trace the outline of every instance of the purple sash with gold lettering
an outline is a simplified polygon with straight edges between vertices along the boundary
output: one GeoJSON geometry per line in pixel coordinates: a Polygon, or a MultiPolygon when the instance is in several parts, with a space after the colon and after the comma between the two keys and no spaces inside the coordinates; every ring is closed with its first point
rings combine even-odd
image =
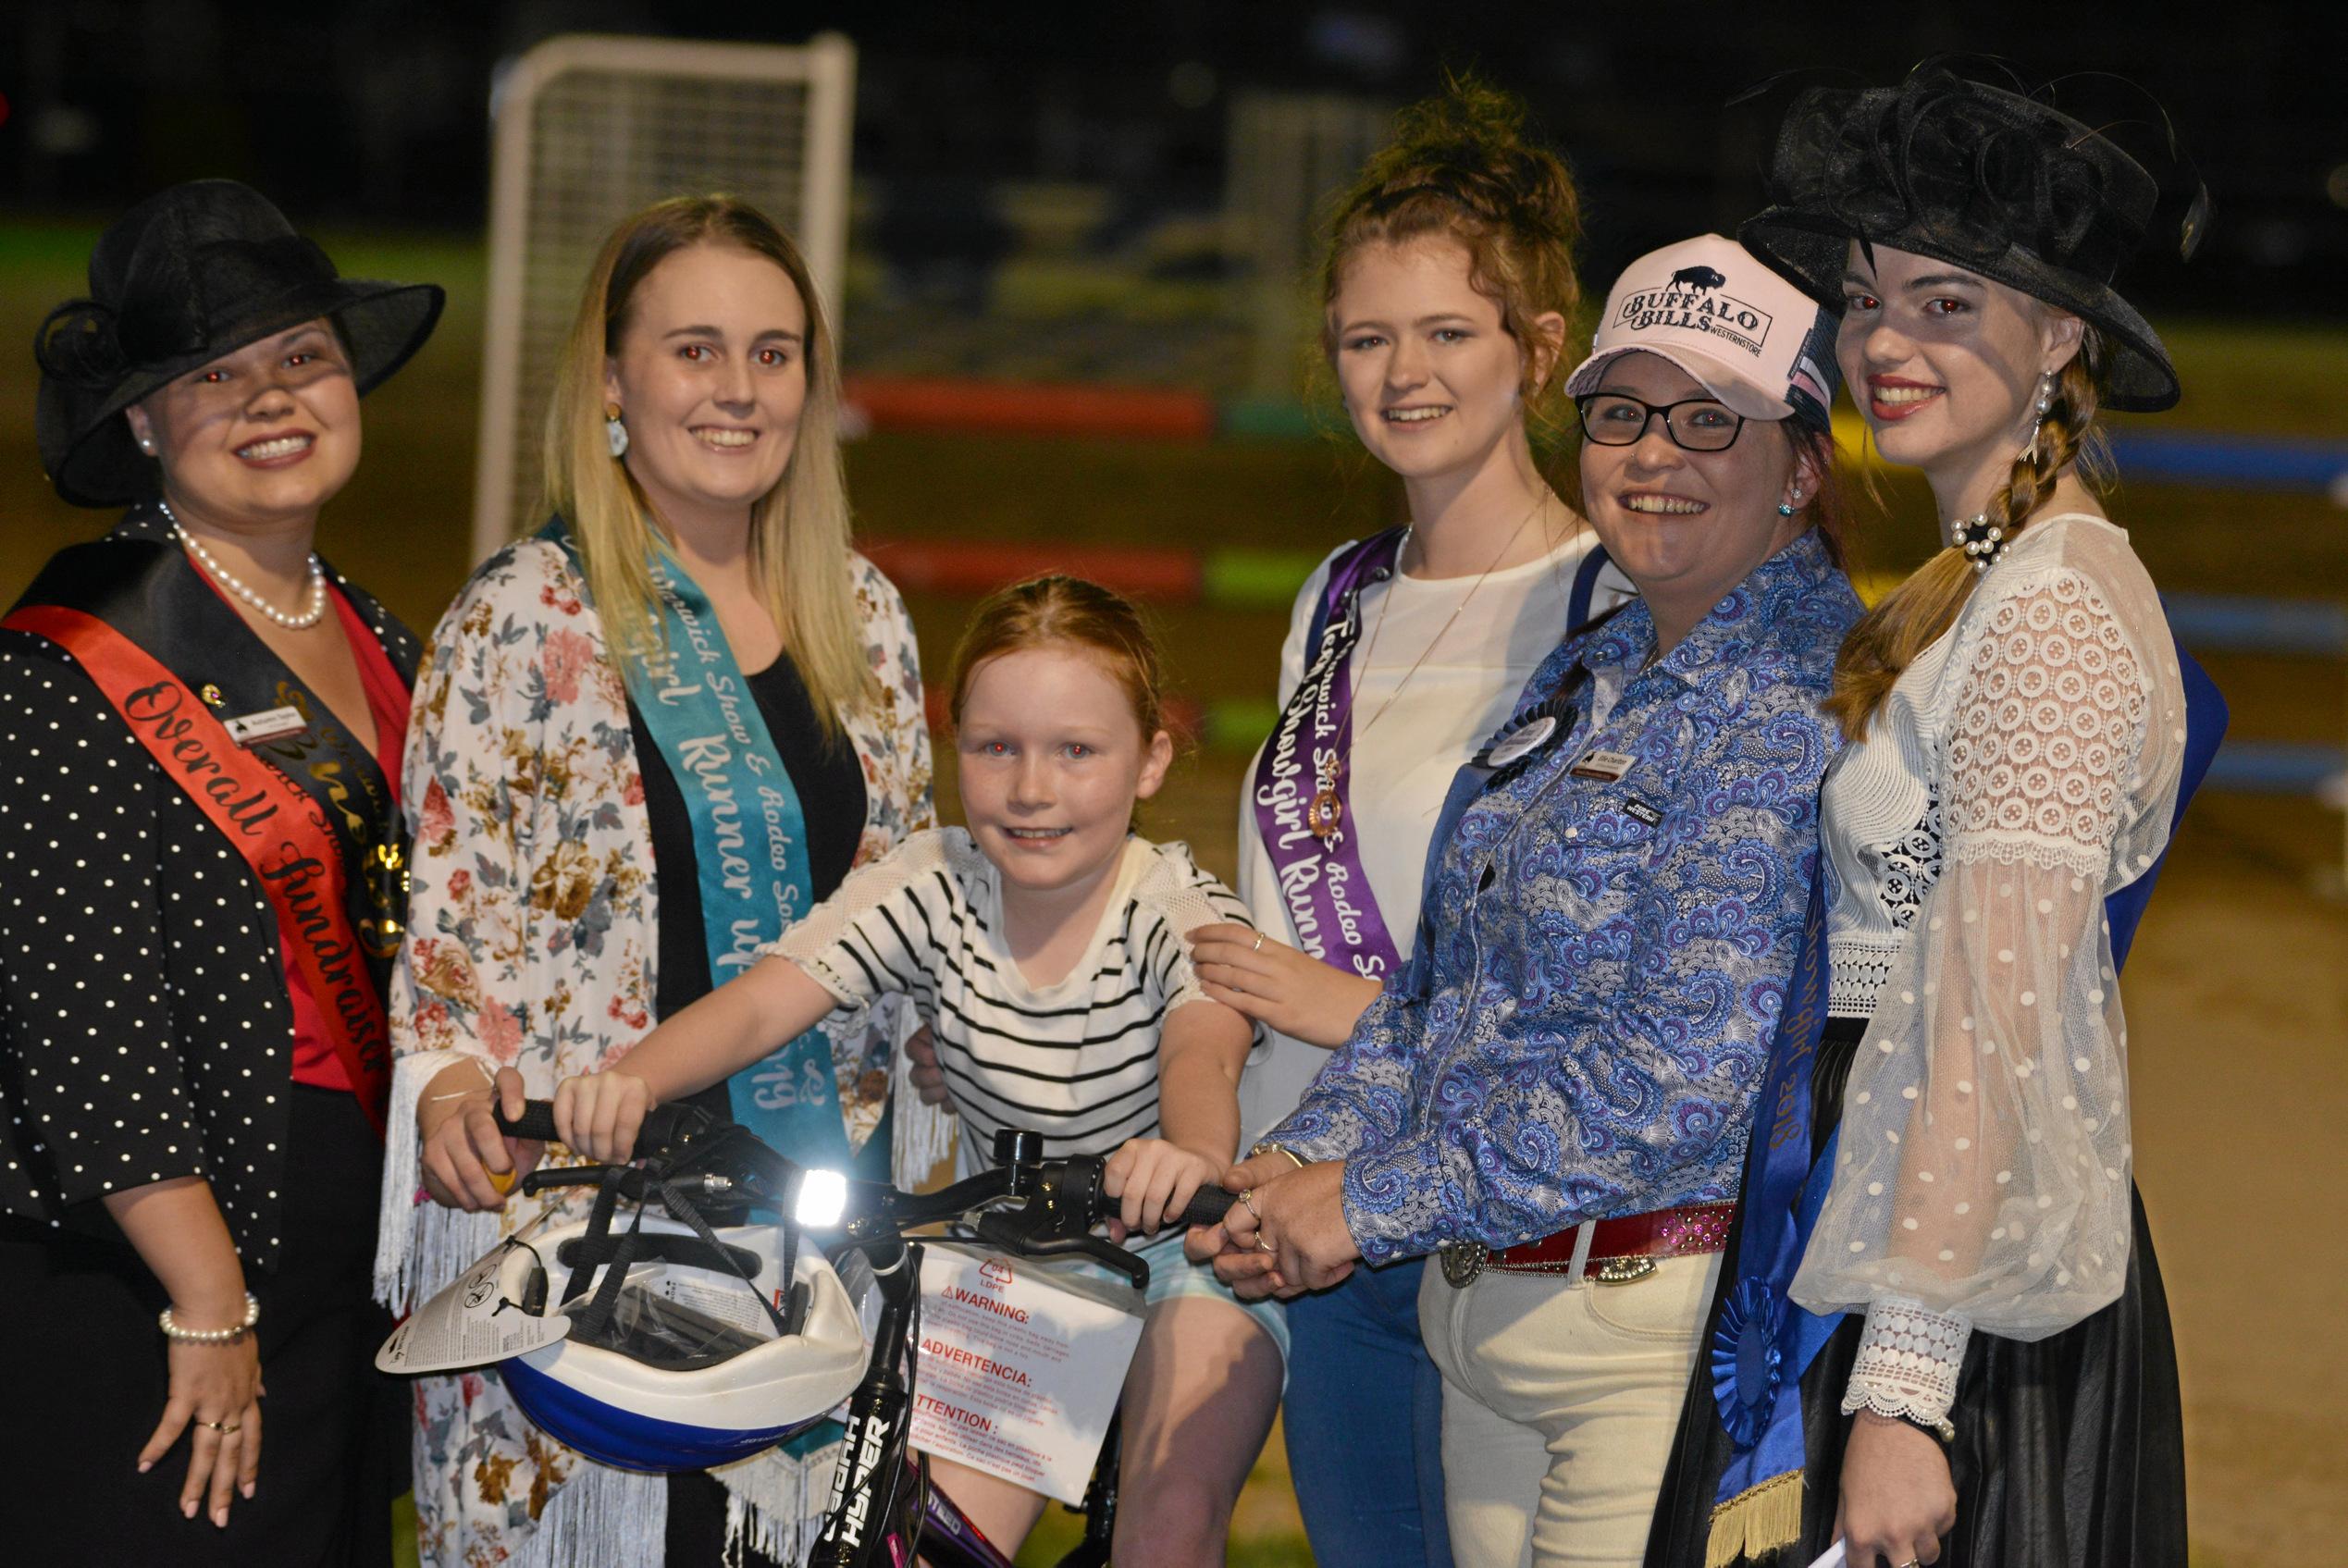
{"type": "Polygon", "coordinates": [[[1307,667],[1257,762],[1251,796],[1259,831],[1301,951],[1353,973],[1381,981],[1399,967],[1399,954],[1363,869],[1350,795],[1353,718],[1351,654],[1361,635],[1360,595],[1365,586],[1391,577],[1405,531],[1397,527],[1350,548],[1333,560],[1307,651],[1307,667]]]}

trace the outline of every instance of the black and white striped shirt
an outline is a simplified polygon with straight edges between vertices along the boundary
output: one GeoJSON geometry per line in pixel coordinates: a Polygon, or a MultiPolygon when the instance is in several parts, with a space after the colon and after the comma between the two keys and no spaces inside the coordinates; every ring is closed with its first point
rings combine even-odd
{"type": "Polygon", "coordinates": [[[1109,1153],[1127,1140],[1158,1132],[1157,1047],[1164,1020],[1181,1005],[1207,1001],[1181,937],[1199,924],[1249,920],[1237,896],[1195,865],[1186,846],[1128,839],[1113,892],[1090,945],[1063,980],[1033,987],[1021,974],[1004,940],[998,874],[964,829],[951,828],[915,833],[885,858],[851,873],[836,893],[768,949],[797,963],[845,1005],[857,1006],[889,993],[910,994],[933,1031],[950,1092],[966,1125],[960,1163],[965,1172],[985,1167],[998,1128],[1025,1128],[1044,1134],[1049,1156],[1109,1153]]]}

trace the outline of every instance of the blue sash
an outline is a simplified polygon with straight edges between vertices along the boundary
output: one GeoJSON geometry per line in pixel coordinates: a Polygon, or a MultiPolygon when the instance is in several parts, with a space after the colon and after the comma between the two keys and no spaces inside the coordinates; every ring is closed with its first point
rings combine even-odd
{"type": "Polygon", "coordinates": [[[1714,1401],[1735,1451],[1717,1482],[1709,1562],[1727,1562],[1772,1549],[1798,1534],[1805,1454],[1799,1377],[1842,1321],[1840,1315],[1818,1315],[1799,1307],[1786,1294],[1831,1181],[1833,1143],[1813,1167],[1811,1075],[1826,1017],[1827,958],[1824,928],[1823,851],[1815,855],[1799,956],[1790,980],[1759,1098],[1742,1194],[1742,1221],[1733,1266],[1735,1283],[1722,1305],[1710,1352],[1714,1401]]]}
{"type": "MultiPolygon", "coordinates": [[[[802,809],[797,791],[707,598],[666,549],[657,546],[649,567],[660,606],[661,636],[653,648],[614,653],[627,689],[687,802],[712,987],[758,961],[759,952],[810,910],[812,876],[802,809]]],[[[837,1100],[831,1041],[814,1028],[728,1079],[729,1104],[735,1120],[798,1162],[847,1170],[851,1156],[837,1100]]],[[[557,518],[540,532],[578,560],[568,528],[557,518]]]]}

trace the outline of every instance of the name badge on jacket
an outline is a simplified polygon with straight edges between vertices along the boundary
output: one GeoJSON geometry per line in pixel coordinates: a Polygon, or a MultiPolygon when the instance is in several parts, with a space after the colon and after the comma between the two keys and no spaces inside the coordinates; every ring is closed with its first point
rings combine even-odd
{"type": "Polygon", "coordinates": [[[225,719],[225,726],[237,745],[248,748],[302,732],[308,727],[308,722],[295,706],[286,705],[274,709],[225,719]]]}

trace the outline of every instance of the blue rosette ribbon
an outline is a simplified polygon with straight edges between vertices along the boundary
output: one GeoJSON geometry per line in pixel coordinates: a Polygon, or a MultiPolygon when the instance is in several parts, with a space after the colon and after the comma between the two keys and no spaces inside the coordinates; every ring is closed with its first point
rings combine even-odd
{"type": "Polygon", "coordinates": [[[1823,894],[1819,865],[1814,858],[1800,955],[1794,969],[1757,1107],[1731,1288],[1723,1305],[1711,1351],[1714,1401],[1734,1450],[1716,1487],[1709,1562],[1732,1562],[1740,1555],[1758,1557],[1789,1543],[1800,1529],[1801,1474],[1805,1452],[1799,1379],[1841,1319],[1806,1312],[1788,1295],[1833,1169],[1832,1148],[1812,1167],[1810,1080],[1825,1018],[1826,981],[1823,894]]]}
{"type": "Polygon", "coordinates": [[[1711,1358],[1715,1400],[1730,1439],[1741,1450],[1756,1447],[1772,1414],[1783,1377],[1784,1352],[1778,1340],[1786,1317],[1781,1299],[1771,1282],[1761,1279],[1741,1279],[1725,1303],[1715,1329],[1711,1358]]]}

